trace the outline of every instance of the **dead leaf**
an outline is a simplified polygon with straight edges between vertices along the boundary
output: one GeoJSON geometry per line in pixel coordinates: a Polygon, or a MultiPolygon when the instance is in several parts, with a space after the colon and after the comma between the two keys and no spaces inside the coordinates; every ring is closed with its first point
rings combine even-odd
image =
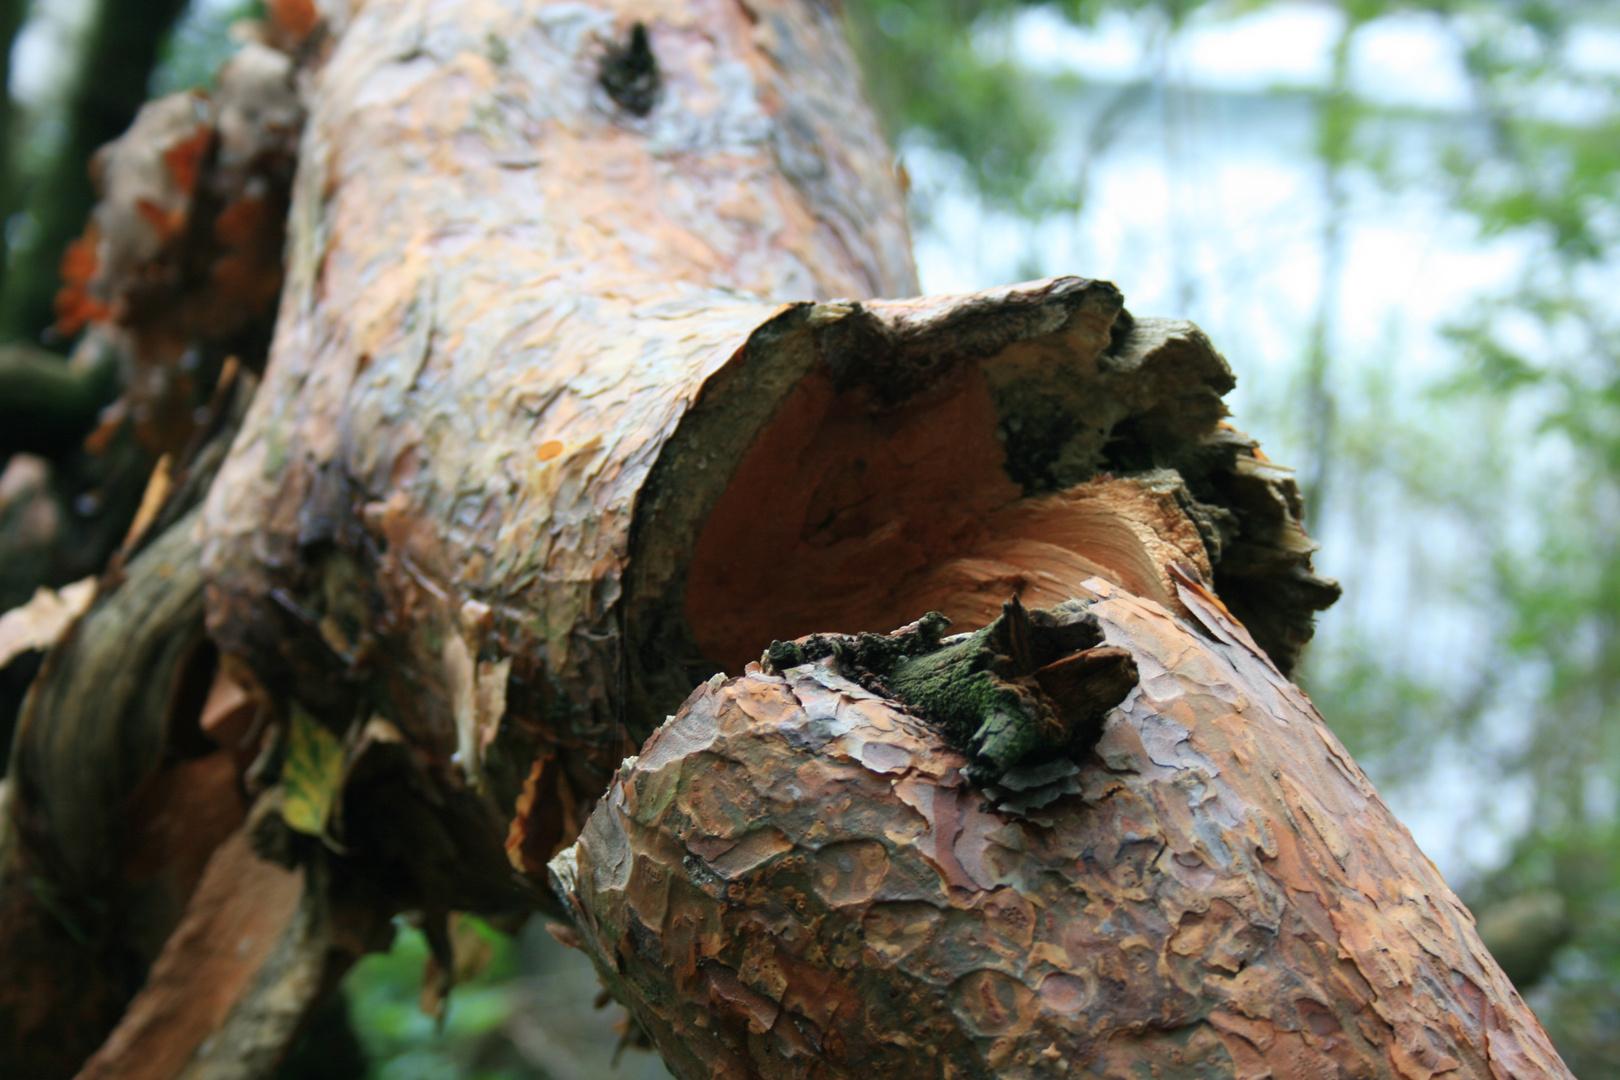
{"type": "Polygon", "coordinates": [[[39,587],[30,601],[0,615],[0,667],[6,666],[17,656],[26,651],[49,648],[89,607],[96,593],[96,578],[87,577],[57,590],[39,587]]]}
{"type": "Polygon", "coordinates": [[[506,657],[498,661],[483,661],[479,663],[477,676],[478,744],[480,755],[493,743],[499,733],[500,723],[506,712],[507,689],[513,658],[506,657]]]}
{"type": "Polygon", "coordinates": [[[459,635],[451,635],[443,647],[443,659],[450,686],[457,733],[457,757],[466,776],[475,787],[481,788],[483,783],[482,763],[485,749],[494,741],[506,711],[506,691],[512,662],[510,657],[495,661],[473,661],[473,655],[466,641],[459,635]]]}
{"type": "Polygon", "coordinates": [[[60,273],[63,283],[54,300],[57,332],[68,338],[75,337],[87,322],[108,320],[111,311],[105,303],[91,294],[90,285],[99,267],[98,251],[100,239],[96,223],[90,222],[82,236],[70,243],[62,258],[60,273]]]}
{"type": "Polygon", "coordinates": [[[172,488],[172,455],[164,454],[159,459],[148,481],[136,514],[125,536],[121,549],[127,556],[135,547],[155,519],[165,503],[172,488]]]}
{"type": "Polygon", "coordinates": [[[179,234],[185,223],[188,208],[184,206],[169,211],[152,200],[145,198],[137,198],[134,204],[136,211],[155,230],[160,243],[166,244],[179,234]]]}
{"type": "Polygon", "coordinates": [[[550,755],[536,757],[532,763],[514,808],[514,814],[504,846],[509,860],[516,871],[526,874],[536,872],[536,868],[544,868],[544,859],[529,858],[529,822],[541,781],[549,762],[555,759],[550,755]]]}
{"type": "Polygon", "coordinates": [[[180,141],[163,152],[162,158],[175,184],[181,192],[190,195],[194,190],[204,154],[214,136],[213,127],[203,126],[189,137],[180,141]]]}
{"type": "Polygon", "coordinates": [[[319,15],[312,0],[271,0],[267,7],[271,22],[277,30],[294,44],[300,44],[307,39],[319,21],[319,15]]]}
{"type": "Polygon", "coordinates": [[[237,749],[249,733],[258,710],[258,703],[247,686],[223,664],[216,673],[199,719],[200,729],[220,745],[230,749],[237,749]]]}

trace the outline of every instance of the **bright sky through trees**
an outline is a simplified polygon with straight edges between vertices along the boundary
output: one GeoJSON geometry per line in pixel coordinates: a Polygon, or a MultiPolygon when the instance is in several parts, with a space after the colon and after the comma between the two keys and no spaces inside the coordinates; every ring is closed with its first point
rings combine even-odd
{"type": "MultiPolygon", "coordinates": [[[[1344,12],[1335,6],[1291,0],[1238,16],[1203,8],[1193,12],[1171,45],[1172,61],[1184,81],[1209,90],[1252,91],[1326,87],[1331,77],[1333,45],[1345,22],[1344,12]]],[[[1378,104],[1455,112],[1472,107],[1472,93],[1460,43],[1442,21],[1430,14],[1414,11],[1382,16],[1359,30],[1351,53],[1351,90],[1378,104]]],[[[1049,9],[1038,8],[1022,13],[1012,25],[1011,46],[1023,66],[1049,74],[1068,73],[1099,81],[1123,81],[1138,77],[1152,63],[1143,18],[1113,9],[1101,16],[1095,27],[1077,27],[1049,9]]],[[[1576,27],[1565,46],[1564,60],[1572,69],[1594,73],[1620,73],[1620,27],[1576,27]]],[[[1548,113],[1572,123],[1591,117],[1602,102],[1566,97],[1545,102],[1548,113]]]]}
{"type": "MultiPolygon", "coordinates": [[[[1482,295],[1509,291],[1538,251],[1530,234],[1482,237],[1477,218],[1456,206],[1442,184],[1410,181],[1435,175],[1437,149],[1451,139],[1485,139],[1459,41],[1443,21],[1418,12],[1385,16],[1358,29],[1350,49],[1349,89],[1381,111],[1372,123],[1375,165],[1346,171],[1337,272],[1325,274],[1330,207],[1316,150],[1319,96],[1332,79],[1332,49],[1345,24],[1339,8],[1283,2],[1240,17],[1198,9],[1172,36],[1156,13],[1106,12],[1093,27],[1079,27],[1047,9],[1026,10],[979,33],[980,50],[1053,80],[1048,106],[1059,119],[1053,151],[1040,165],[1055,187],[1079,188],[1080,205],[1029,216],[993,205],[956,160],[914,135],[900,146],[922,210],[916,243],[924,292],[966,291],[1009,280],[1067,272],[1107,278],[1120,284],[1135,312],[1193,318],[1207,329],[1240,375],[1233,412],[1281,461],[1303,464],[1314,435],[1299,423],[1301,361],[1315,320],[1327,311],[1333,381],[1350,392],[1339,427],[1371,444],[1395,423],[1469,428],[1478,417],[1425,404],[1424,391],[1455,372],[1458,354],[1444,332],[1482,295]]],[[[1387,475],[1361,471],[1346,453],[1345,486],[1364,485],[1354,498],[1329,499],[1312,529],[1325,544],[1318,565],[1347,584],[1346,599],[1323,619],[1322,641],[1353,635],[1378,641],[1399,668],[1439,684],[1488,650],[1480,613],[1451,586],[1478,549],[1460,523],[1415,502],[1387,475]]],[[[1477,741],[1464,755],[1437,755],[1422,783],[1383,785],[1428,852],[1453,876],[1498,863],[1530,813],[1529,789],[1491,777],[1483,762],[1513,757],[1522,742],[1538,675],[1526,666],[1500,688],[1500,716],[1473,733],[1477,741]]],[[[1620,74],[1620,28],[1582,26],[1569,35],[1564,50],[1570,70],[1620,74]]],[[[1536,112],[1570,124],[1598,115],[1607,101],[1554,89],[1535,100],[1536,112]]],[[[1544,466],[1560,452],[1551,443],[1535,450],[1544,466]]],[[[1480,435],[1473,429],[1453,432],[1453,444],[1480,435]]]]}

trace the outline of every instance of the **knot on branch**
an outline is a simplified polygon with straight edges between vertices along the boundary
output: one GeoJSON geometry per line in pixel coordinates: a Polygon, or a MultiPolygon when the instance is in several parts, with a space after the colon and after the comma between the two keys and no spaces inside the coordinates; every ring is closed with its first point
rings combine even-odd
{"type": "Polygon", "coordinates": [[[627,43],[609,47],[601,62],[599,80],[605,91],[621,108],[638,117],[644,117],[652,110],[662,84],[657,60],[651,48],[645,24],[638,22],[633,25],[627,43]]]}
{"type": "Polygon", "coordinates": [[[773,641],[763,660],[775,672],[831,657],[841,674],[874,692],[903,703],[937,727],[950,745],[969,758],[968,776],[979,784],[1021,787],[1008,775],[1087,753],[1100,737],[1106,713],[1126,698],[1139,676],[1129,651],[1101,644],[1104,636],[1086,601],[1072,600],[1048,610],[1028,610],[1015,598],[1006,602],[998,619],[977,632],[945,637],[950,620],[936,611],[891,634],[814,635],[791,642],[773,641]]]}

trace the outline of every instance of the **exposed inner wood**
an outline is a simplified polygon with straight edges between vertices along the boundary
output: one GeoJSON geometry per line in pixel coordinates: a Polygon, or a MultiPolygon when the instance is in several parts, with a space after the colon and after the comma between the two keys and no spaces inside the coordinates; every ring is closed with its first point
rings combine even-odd
{"type": "Polygon", "coordinates": [[[1177,509],[1173,497],[1141,481],[1104,476],[1061,492],[1030,497],[1007,475],[998,416],[981,366],[967,363],[940,385],[892,410],[876,411],[861,390],[838,394],[825,372],[809,375],[755,442],[698,536],[689,573],[685,614],[704,654],[736,674],[770,642],[816,632],[889,631],[933,609],[948,615],[957,630],[978,629],[993,620],[1012,595],[1031,607],[1047,607],[1085,593],[1080,582],[1098,575],[1174,608],[1165,568],[1171,562],[1188,562],[1207,577],[1210,565],[1195,526],[1177,509]]]}

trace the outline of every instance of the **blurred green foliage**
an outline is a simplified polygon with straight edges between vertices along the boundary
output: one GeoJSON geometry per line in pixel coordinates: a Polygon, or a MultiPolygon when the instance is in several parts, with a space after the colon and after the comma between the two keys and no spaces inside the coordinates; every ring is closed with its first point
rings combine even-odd
{"type": "Polygon", "coordinates": [[[1620,77],[1581,72],[1561,62],[1562,46],[1582,23],[1613,18],[1612,6],[1521,2],[1489,6],[1465,29],[1466,59],[1494,137],[1468,150],[1452,147],[1443,162],[1454,200],[1476,217],[1482,236],[1516,233],[1534,238],[1534,255],[1512,290],[1485,297],[1455,321],[1450,334],[1463,363],[1449,391],[1520,408],[1542,455],[1532,483],[1507,488],[1491,536],[1490,577],[1501,622],[1494,662],[1536,671],[1540,682],[1528,735],[1510,771],[1532,785],[1532,824],[1515,842],[1509,864],[1482,881],[1477,898],[1484,907],[1544,889],[1563,900],[1569,934],[1530,996],[1575,1073],[1589,1079],[1620,1075],[1620,662],[1620,324],[1613,301],[1620,278],[1620,77]],[[1577,123],[1550,120],[1539,104],[1556,96],[1588,102],[1590,114],[1577,123]]]}
{"type": "Polygon", "coordinates": [[[868,92],[889,124],[891,137],[916,136],[956,158],[966,169],[976,189],[998,203],[1031,213],[1049,209],[1052,202],[1031,189],[1039,160],[1054,138],[1053,119],[1040,100],[1040,84],[1026,75],[1011,56],[990,54],[975,37],[974,28],[988,20],[1004,16],[1015,6],[1006,0],[880,0],[872,3],[853,3],[847,8],[853,38],[866,70],[868,92]]]}
{"type": "Polygon", "coordinates": [[[218,69],[241,45],[231,37],[231,26],[244,20],[261,21],[267,17],[263,0],[236,0],[227,4],[191,4],[177,22],[163,44],[150,80],[150,96],[155,97],[190,89],[212,89],[218,69]]]}
{"type": "MultiPolygon", "coordinates": [[[[475,919],[464,918],[459,933],[464,944],[468,934],[475,935],[486,957],[483,968],[453,989],[442,1029],[421,1007],[420,996],[428,950],[423,935],[401,919],[392,952],[365,958],[344,982],[347,1017],[371,1061],[364,1080],[600,1080],[670,1080],[657,1056],[644,1048],[623,1045],[624,1010],[618,1004],[600,1001],[601,985],[584,954],[562,946],[545,931],[543,918],[535,918],[511,937],[475,919]]],[[[325,1080],[296,1063],[278,1080],[325,1080]]],[[[325,1048],[342,1044],[323,1040],[325,1048]]],[[[355,1072],[344,1080],[361,1080],[355,1072]]]]}
{"type": "Polygon", "coordinates": [[[471,917],[463,917],[464,923],[490,948],[490,961],[474,978],[456,987],[448,1000],[442,1024],[421,1008],[421,988],[429,952],[423,933],[400,919],[391,952],[366,956],[344,982],[350,1018],[371,1063],[366,1080],[509,1080],[534,1074],[514,1071],[481,1061],[481,1049],[509,1014],[510,1006],[506,985],[516,972],[515,947],[510,937],[471,917]]]}

